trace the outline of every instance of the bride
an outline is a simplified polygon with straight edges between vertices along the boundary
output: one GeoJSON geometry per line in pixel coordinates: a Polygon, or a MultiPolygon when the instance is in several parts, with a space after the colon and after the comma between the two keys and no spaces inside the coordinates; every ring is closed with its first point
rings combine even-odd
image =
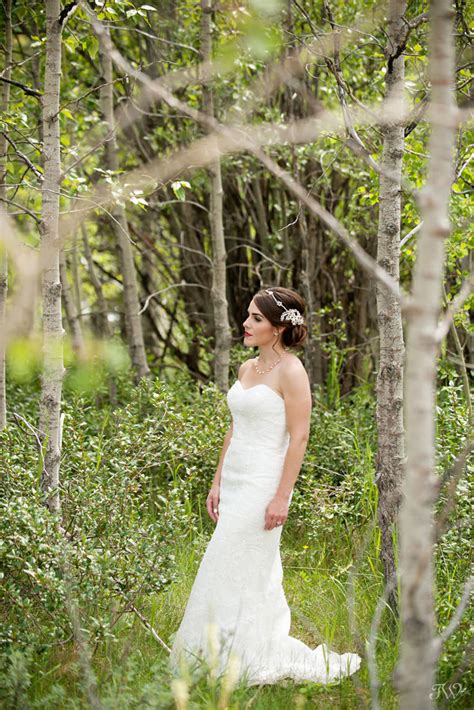
{"type": "Polygon", "coordinates": [[[207,511],[216,525],[199,567],[181,623],[174,637],[170,659],[172,671],[203,658],[215,664],[219,674],[231,663],[237,666],[238,677],[250,685],[274,683],[285,678],[327,683],[356,672],[362,660],[356,653],[339,654],[330,650],[324,643],[313,649],[290,635],[291,616],[282,585],[283,573],[280,554],[281,529],[287,518],[294,487],[305,453],[310,429],[311,393],[307,373],[298,357],[288,352],[288,348],[299,347],[306,337],[305,304],[300,295],[292,289],[276,287],[258,291],[250,303],[244,326],[244,344],[258,349],[258,357],[247,360],[240,367],[237,379],[227,393],[227,401],[232,417],[232,423],[225,437],[218,465],[207,500],[207,511]]]}

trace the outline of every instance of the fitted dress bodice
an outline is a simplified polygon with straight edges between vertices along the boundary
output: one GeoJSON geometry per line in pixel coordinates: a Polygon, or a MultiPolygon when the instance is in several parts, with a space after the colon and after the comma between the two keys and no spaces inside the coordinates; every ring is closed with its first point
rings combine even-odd
{"type": "Polygon", "coordinates": [[[258,384],[245,389],[238,378],[227,393],[227,400],[233,419],[233,432],[231,441],[242,447],[252,449],[285,451],[289,442],[284,399],[271,388],[264,384],[258,384]]]}
{"type": "Polygon", "coordinates": [[[238,379],[227,392],[228,405],[233,417],[233,433],[226,452],[221,473],[220,500],[220,513],[242,516],[243,520],[260,520],[263,528],[263,517],[266,506],[276,491],[280,481],[289,442],[284,401],[275,391],[266,385],[260,384],[245,389],[238,379]]]}

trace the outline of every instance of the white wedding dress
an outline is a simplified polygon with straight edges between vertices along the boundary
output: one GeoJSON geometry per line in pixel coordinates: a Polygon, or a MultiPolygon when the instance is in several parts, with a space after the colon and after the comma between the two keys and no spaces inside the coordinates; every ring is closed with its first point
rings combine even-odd
{"type": "Polygon", "coordinates": [[[181,623],[174,637],[170,659],[171,669],[178,672],[181,654],[192,665],[196,658],[217,658],[218,674],[224,671],[231,655],[240,670],[238,675],[250,685],[273,683],[285,678],[301,681],[328,683],[356,672],[362,660],[356,653],[339,653],[330,651],[324,643],[312,649],[301,641],[289,635],[291,616],[282,585],[283,574],[280,553],[280,541],[283,525],[265,531],[265,510],[276,491],[280,480],[289,439],[286,423],[284,400],[269,386],[261,383],[245,389],[237,379],[227,393],[227,399],[233,418],[233,434],[222,465],[218,520],[198,570],[181,623]]]}

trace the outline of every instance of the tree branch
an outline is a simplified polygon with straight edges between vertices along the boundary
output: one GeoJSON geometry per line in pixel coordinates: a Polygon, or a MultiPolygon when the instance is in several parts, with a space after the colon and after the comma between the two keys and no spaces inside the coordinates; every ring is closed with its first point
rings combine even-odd
{"type": "Polygon", "coordinates": [[[0,74],[0,81],[10,84],[19,88],[23,90],[23,92],[36,98],[42,98],[42,93],[23,84],[15,80],[7,78],[0,74]]]}
{"type": "Polygon", "coordinates": [[[1,201],[11,205],[21,210],[25,213],[32,217],[34,219],[38,226],[41,224],[41,219],[35,215],[32,211],[20,204],[16,202],[6,198],[0,197],[1,201]]]}
{"type": "Polygon", "coordinates": [[[437,657],[441,651],[443,645],[454,632],[460,623],[463,613],[468,603],[470,595],[474,587],[474,575],[471,575],[466,581],[461,599],[449,623],[437,638],[433,640],[434,651],[437,657]]]}
{"type": "Polygon", "coordinates": [[[102,23],[98,21],[92,11],[87,8],[87,13],[91,19],[94,29],[103,41],[106,50],[119,68],[133,76],[172,107],[177,108],[208,128],[228,139],[231,144],[237,144],[253,153],[275,176],[282,180],[286,187],[302,201],[308,208],[331,228],[352,251],[357,261],[375,278],[381,281],[405,307],[405,297],[401,295],[399,287],[395,280],[351,237],[343,225],[329,212],[312,197],[308,195],[301,185],[271,159],[251,137],[250,131],[243,132],[220,124],[216,119],[201,112],[189,106],[177,98],[163,86],[152,80],[144,73],[133,68],[114,46],[109,36],[105,33],[102,23]]]}
{"type": "Polygon", "coordinates": [[[78,8],[79,4],[79,0],[74,0],[67,4],[62,10],[59,16],[59,23],[63,28],[67,22],[72,16],[78,8]]]}
{"type": "Polygon", "coordinates": [[[436,342],[440,343],[447,334],[451,325],[455,314],[462,306],[470,294],[474,286],[474,274],[472,271],[462,284],[460,291],[447,307],[445,313],[436,330],[435,337],[436,342]]]}
{"type": "Polygon", "coordinates": [[[446,470],[439,484],[441,490],[447,482],[450,484],[446,493],[447,499],[443,507],[439,512],[435,522],[435,528],[434,535],[437,542],[448,528],[447,523],[449,516],[455,505],[455,496],[458,483],[463,475],[465,466],[468,458],[474,449],[474,441],[472,437],[467,439],[461,451],[450,468],[446,470]]]}
{"type": "Polygon", "coordinates": [[[21,151],[17,147],[13,139],[9,137],[7,133],[2,131],[1,134],[8,142],[13,148],[18,157],[27,165],[42,182],[44,178],[42,173],[37,169],[26,155],[21,151]]]}

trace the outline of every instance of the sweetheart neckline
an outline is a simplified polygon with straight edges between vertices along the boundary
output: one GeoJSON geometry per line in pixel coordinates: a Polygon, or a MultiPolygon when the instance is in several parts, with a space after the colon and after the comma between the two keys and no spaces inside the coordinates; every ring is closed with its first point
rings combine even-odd
{"type": "Polygon", "coordinates": [[[284,399],[272,388],[264,383],[259,383],[250,387],[246,388],[244,388],[240,380],[241,379],[237,379],[235,383],[235,384],[238,383],[243,391],[248,391],[257,387],[265,387],[273,393],[280,401],[284,403],[284,399]]]}

